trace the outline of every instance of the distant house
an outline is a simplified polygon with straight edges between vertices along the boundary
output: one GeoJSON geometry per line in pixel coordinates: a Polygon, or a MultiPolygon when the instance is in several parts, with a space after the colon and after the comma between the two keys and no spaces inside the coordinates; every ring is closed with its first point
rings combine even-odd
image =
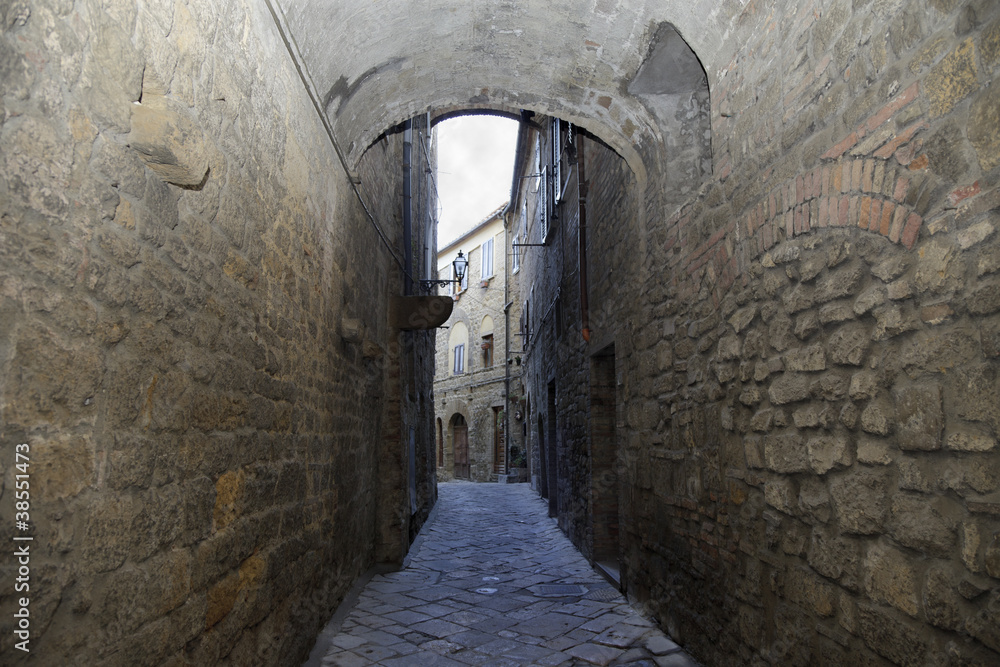
{"type": "Polygon", "coordinates": [[[520,315],[517,266],[507,249],[505,222],[506,205],[494,212],[468,232],[441,248],[438,254],[438,270],[441,277],[453,277],[452,262],[461,250],[469,260],[468,269],[461,285],[454,284],[448,289],[456,302],[450,320],[438,331],[434,388],[437,438],[437,462],[439,479],[457,478],[478,481],[507,481],[507,475],[525,466],[523,413],[520,362],[521,343],[517,331],[520,315]]]}

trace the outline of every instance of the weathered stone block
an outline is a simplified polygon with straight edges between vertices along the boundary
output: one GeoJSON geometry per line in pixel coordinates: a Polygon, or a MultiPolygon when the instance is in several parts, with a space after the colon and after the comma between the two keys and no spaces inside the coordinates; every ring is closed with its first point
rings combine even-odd
{"type": "Polygon", "coordinates": [[[858,401],[867,400],[873,398],[877,395],[879,386],[878,381],[878,375],[873,371],[865,369],[858,372],[852,375],[850,382],[849,394],[851,399],[858,401]]]}
{"type": "Polygon", "coordinates": [[[877,465],[887,465],[892,462],[891,445],[888,441],[878,438],[867,436],[862,436],[858,438],[857,449],[857,460],[862,463],[877,465]]]}
{"type": "Polygon", "coordinates": [[[875,534],[882,530],[889,511],[888,493],[890,476],[886,469],[855,465],[853,469],[836,473],[830,478],[830,490],[841,527],[846,533],[863,534],[875,534]]]}
{"type": "Polygon", "coordinates": [[[797,434],[783,434],[764,436],[764,457],[766,467],[774,472],[785,473],[805,472],[809,470],[809,456],[807,448],[801,436],[797,434]]]}
{"type": "Polygon", "coordinates": [[[831,335],[828,345],[829,356],[833,363],[844,365],[861,366],[871,342],[871,332],[865,325],[859,322],[852,322],[842,326],[831,335]]]}
{"type": "Polygon", "coordinates": [[[995,400],[1000,393],[1000,381],[995,364],[982,364],[981,365],[959,371],[954,384],[955,408],[960,417],[973,421],[987,422],[996,432],[1000,430],[1000,401],[995,400]]]}
{"type": "Polygon", "coordinates": [[[889,400],[885,397],[875,397],[863,410],[861,414],[861,427],[866,433],[885,436],[892,432],[895,419],[895,414],[892,406],[889,400]]]}
{"type": "Polygon", "coordinates": [[[808,564],[819,573],[824,576],[837,581],[846,588],[852,591],[858,591],[862,585],[861,572],[861,548],[858,540],[838,534],[834,529],[823,527],[816,527],[813,531],[811,544],[807,556],[808,564]]]}
{"type": "Polygon", "coordinates": [[[739,337],[734,335],[730,335],[719,340],[717,351],[718,357],[723,360],[731,360],[739,358],[741,351],[741,343],[739,337]]]}
{"type": "Polygon", "coordinates": [[[931,69],[924,82],[924,89],[930,101],[930,114],[932,118],[941,116],[949,112],[956,104],[975,90],[978,86],[974,43],[972,39],[967,39],[948,55],[937,65],[931,69]]]}
{"type": "Polygon", "coordinates": [[[796,349],[787,353],[784,358],[784,363],[786,371],[818,371],[826,369],[826,358],[824,350],[821,345],[817,344],[801,348],[796,349]]]}
{"type": "Polygon", "coordinates": [[[962,598],[957,592],[961,579],[961,574],[955,572],[951,566],[936,564],[928,569],[925,577],[923,598],[924,612],[928,620],[936,626],[950,630],[960,631],[964,623],[964,616],[962,606],[962,598]]]}
{"type": "Polygon", "coordinates": [[[968,139],[976,150],[981,168],[986,171],[1000,164],[1000,82],[995,81],[976,98],[971,107],[968,124],[968,139]]]}
{"type": "Polygon", "coordinates": [[[986,573],[995,578],[1000,579],[1000,531],[992,535],[992,540],[987,546],[984,553],[983,564],[986,573]]]}
{"type": "Polygon", "coordinates": [[[912,617],[916,616],[919,610],[919,579],[915,568],[908,557],[901,551],[887,544],[881,542],[871,546],[866,555],[863,563],[865,590],[872,600],[888,604],[906,613],[912,617]]]}
{"type": "Polygon", "coordinates": [[[956,529],[964,512],[959,504],[943,496],[939,496],[929,499],[921,495],[901,493],[893,497],[891,507],[890,532],[900,544],[939,557],[947,557],[953,551],[956,541],[956,529]]]}
{"type": "Polygon", "coordinates": [[[978,354],[980,346],[978,340],[966,331],[948,328],[940,331],[923,331],[914,333],[900,345],[900,362],[907,374],[915,378],[925,374],[938,374],[945,373],[978,354]]]}
{"type": "Polygon", "coordinates": [[[200,129],[183,106],[169,98],[150,95],[144,98],[142,104],[133,105],[131,129],[129,136],[129,144],[154,172],[158,174],[164,181],[178,185],[196,186],[202,183],[208,170],[208,160],[204,137],[200,129]]]}
{"type": "Polygon", "coordinates": [[[824,581],[806,568],[798,567],[790,570],[787,575],[785,585],[788,596],[791,601],[822,617],[828,617],[833,615],[836,607],[836,592],[834,587],[824,581]]]}
{"type": "Polygon", "coordinates": [[[823,304],[855,294],[863,283],[865,271],[862,265],[858,263],[851,263],[831,271],[817,282],[815,294],[814,303],[823,304]]]}
{"type": "Polygon", "coordinates": [[[820,325],[817,313],[814,311],[809,311],[799,314],[795,321],[794,332],[796,336],[801,340],[805,340],[820,329],[820,325]]]}
{"type": "Polygon", "coordinates": [[[940,449],[944,420],[942,405],[942,391],[939,385],[921,385],[912,387],[897,387],[894,391],[896,417],[898,421],[897,444],[902,450],[933,450],[940,449]]]}
{"type": "Polygon", "coordinates": [[[807,444],[809,462],[813,471],[820,475],[835,469],[840,469],[851,465],[853,458],[853,454],[850,440],[848,436],[841,434],[831,434],[810,438],[807,444]]]}
{"type": "Polygon", "coordinates": [[[810,398],[810,379],[808,375],[797,373],[790,373],[786,372],[778,376],[771,384],[768,390],[768,395],[772,404],[782,405],[810,398]]]}
{"type": "Polygon", "coordinates": [[[926,633],[921,632],[914,626],[904,622],[889,610],[872,604],[863,603],[858,606],[859,630],[867,646],[878,654],[903,667],[922,667],[929,648],[926,633]]]}
{"type": "Polygon", "coordinates": [[[764,499],[767,504],[787,514],[794,515],[798,505],[797,501],[798,491],[796,483],[793,479],[773,476],[766,480],[764,487],[764,499]]]}
{"type": "Polygon", "coordinates": [[[967,307],[970,313],[977,315],[988,315],[1000,311],[1000,278],[994,278],[985,280],[972,290],[967,299],[967,307]]]}
{"type": "Polygon", "coordinates": [[[820,523],[826,523],[831,516],[830,496],[824,481],[810,477],[806,477],[800,482],[799,497],[799,509],[807,516],[820,523]]]}
{"type": "Polygon", "coordinates": [[[996,448],[997,444],[996,438],[978,433],[951,433],[945,442],[945,448],[958,452],[989,452],[996,448]]]}
{"type": "Polygon", "coordinates": [[[1000,652],[1000,591],[995,591],[990,594],[990,599],[977,614],[968,620],[966,624],[967,632],[994,651],[1000,652]]]}

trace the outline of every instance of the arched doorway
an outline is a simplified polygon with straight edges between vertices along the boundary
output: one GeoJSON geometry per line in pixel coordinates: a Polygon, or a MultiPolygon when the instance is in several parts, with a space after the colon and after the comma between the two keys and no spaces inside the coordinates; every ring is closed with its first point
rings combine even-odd
{"type": "Polygon", "coordinates": [[[443,424],[441,419],[437,418],[436,422],[437,440],[437,467],[440,468],[444,466],[444,441],[443,424]]]}
{"type": "Polygon", "coordinates": [[[470,475],[468,438],[468,426],[464,417],[460,414],[456,414],[451,418],[452,439],[454,459],[454,477],[462,479],[469,479],[470,475]]]}

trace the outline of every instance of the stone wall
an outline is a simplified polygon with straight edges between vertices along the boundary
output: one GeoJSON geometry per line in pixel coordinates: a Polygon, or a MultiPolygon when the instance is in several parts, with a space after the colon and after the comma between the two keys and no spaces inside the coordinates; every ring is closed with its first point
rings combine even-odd
{"type": "MultiPolygon", "coordinates": [[[[1000,179],[997,125],[1000,9],[992,2],[834,2],[752,2],[733,10],[725,67],[710,70],[712,175],[678,208],[667,156],[647,149],[645,183],[604,147],[588,154],[588,261],[591,341],[581,344],[574,218],[564,215],[548,259],[530,265],[535,344],[527,370],[533,424],[556,420],[561,461],[556,489],[559,524],[587,554],[600,508],[581,495],[599,485],[590,455],[592,357],[614,345],[621,418],[618,466],[622,580],[630,595],[701,661],[712,665],[922,664],[989,665],[1000,661],[1000,496],[998,381],[1000,179]]],[[[545,446],[546,425],[532,442],[545,446]]]]}
{"type": "MultiPolygon", "coordinates": [[[[5,4],[0,68],[3,165],[0,228],[0,518],[14,527],[14,445],[30,445],[31,580],[29,592],[14,595],[15,563],[6,557],[0,565],[0,661],[11,664],[28,657],[12,647],[15,597],[30,597],[32,655],[44,664],[277,664],[308,653],[313,637],[351,584],[376,559],[377,532],[410,509],[379,506],[381,479],[392,479],[398,505],[407,506],[404,444],[390,420],[415,424],[424,462],[432,445],[430,421],[412,407],[429,389],[431,339],[418,333],[400,348],[386,321],[386,297],[400,291],[400,270],[390,253],[402,254],[398,221],[401,138],[390,134],[361,160],[362,192],[393,248],[386,249],[357,199],[263,3],[14,2],[5,4]],[[399,406],[384,397],[396,390],[399,406]]],[[[396,530],[395,556],[405,552],[408,526],[396,530]]],[[[423,480],[419,511],[425,515],[433,495],[423,480]]]]}

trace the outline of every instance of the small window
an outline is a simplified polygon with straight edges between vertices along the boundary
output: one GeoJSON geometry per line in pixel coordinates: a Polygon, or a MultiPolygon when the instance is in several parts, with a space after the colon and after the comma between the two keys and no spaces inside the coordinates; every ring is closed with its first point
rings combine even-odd
{"type": "Polygon", "coordinates": [[[482,254],[482,267],[481,276],[484,281],[494,276],[494,239],[491,238],[484,242],[481,248],[482,254]]]}
{"type": "Polygon", "coordinates": [[[553,178],[552,203],[554,207],[560,201],[562,186],[561,177],[562,138],[561,125],[561,121],[557,118],[552,118],[552,146],[553,168],[553,178]]]}
{"type": "Polygon", "coordinates": [[[548,235],[549,224],[548,207],[548,176],[547,169],[543,168],[539,179],[540,185],[538,204],[538,219],[540,231],[540,242],[544,243],[548,235]]]}
{"type": "Polygon", "coordinates": [[[520,267],[520,229],[520,222],[512,237],[511,262],[512,272],[517,272],[520,267]]]}
{"type": "Polygon", "coordinates": [[[487,334],[482,337],[483,341],[481,346],[483,351],[483,364],[484,368],[491,368],[494,364],[494,339],[493,334],[487,334]]]}
{"type": "Polygon", "coordinates": [[[465,362],[464,344],[457,344],[454,349],[453,375],[458,375],[464,373],[464,360],[465,362]]]}

